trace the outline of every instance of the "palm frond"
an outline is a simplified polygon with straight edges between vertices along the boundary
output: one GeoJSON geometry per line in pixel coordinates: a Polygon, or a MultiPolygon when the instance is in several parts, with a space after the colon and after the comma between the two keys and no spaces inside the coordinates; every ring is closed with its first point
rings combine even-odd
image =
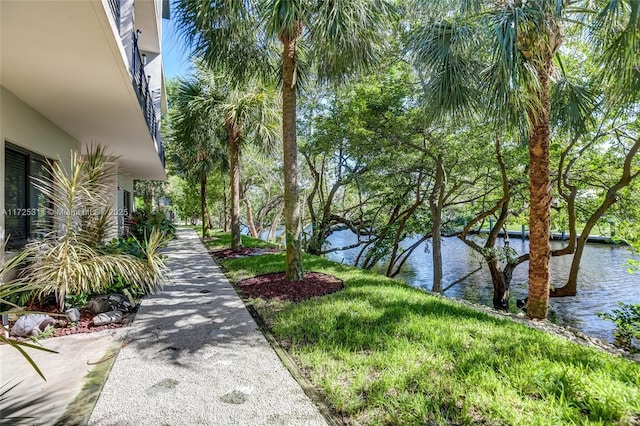
{"type": "Polygon", "coordinates": [[[423,27],[419,27],[410,35],[409,42],[413,47],[410,52],[416,65],[424,68],[424,73],[428,76],[425,87],[425,93],[430,105],[438,110],[455,114],[459,114],[469,112],[477,106],[479,77],[481,69],[481,65],[473,52],[475,35],[472,28],[449,20],[435,22],[423,27]]]}
{"type": "Polygon", "coordinates": [[[596,51],[600,52],[600,63],[604,71],[602,80],[609,85],[611,94],[624,104],[637,101],[640,91],[640,3],[636,0],[609,0],[604,3],[590,27],[590,39],[596,51]]]}
{"type": "Polygon", "coordinates": [[[267,47],[262,41],[265,37],[260,30],[261,26],[257,12],[257,0],[229,0],[212,2],[207,0],[178,0],[172,3],[172,18],[177,24],[178,32],[192,51],[194,56],[203,58],[210,66],[226,70],[242,81],[256,72],[263,72],[268,65],[267,47]]]}
{"type": "Polygon", "coordinates": [[[317,2],[315,8],[309,16],[308,21],[304,22],[308,29],[305,40],[309,50],[309,62],[314,64],[319,81],[343,80],[343,76],[365,71],[377,63],[387,44],[387,37],[392,23],[398,16],[397,9],[390,2],[383,0],[352,0],[350,1],[331,1],[317,2]]]}
{"type": "Polygon", "coordinates": [[[572,81],[566,76],[562,76],[553,86],[551,92],[551,121],[557,126],[581,134],[585,133],[590,124],[594,123],[594,111],[597,110],[599,102],[599,94],[589,86],[572,81]]]}

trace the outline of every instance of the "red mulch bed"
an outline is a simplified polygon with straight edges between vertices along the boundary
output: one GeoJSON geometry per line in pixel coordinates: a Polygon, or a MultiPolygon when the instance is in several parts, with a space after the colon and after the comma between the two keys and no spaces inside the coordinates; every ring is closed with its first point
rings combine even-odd
{"type": "Polygon", "coordinates": [[[127,323],[129,314],[125,314],[121,322],[108,324],[94,327],[91,321],[96,314],[81,311],[80,321],[74,324],[64,323],[61,320],[55,327],[54,337],[58,337],[66,335],[85,333],[90,333],[110,329],[114,329],[124,327],[127,323]],[[67,325],[74,325],[70,327],[67,325]]]}
{"type": "Polygon", "coordinates": [[[315,272],[306,272],[303,280],[295,282],[286,281],[284,272],[261,275],[237,282],[245,297],[281,300],[296,301],[324,295],[339,291],[344,287],[342,281],[332,276],[315,272]]]}
{"type": "Polygon", "coordinates": [[[255,256],[259,255],[268,254],[278,253],[280,250],[272,248],[241,248],[237,250],[229,249],[215,249],[210,251],[210,254],[216,258],[221,260],[228,259],[244,257],[249,256],[255,256]]]}
{"type": "MultiPolygon", "coordinates": [[[[80,310],[80,320],[76,323],[70,323],[65,315],[57,315],[57,305],[53,303],[33,305],[29,310],[35,313],[41,313],[50,314],[57,322],[54,326],[54,332],[52,337],[58,337],[75,334],[96,332],[108,329],[122,328],[127,324],[131,313],[125,313],[122,320],[118,323],[114,323],[98,326],[94,326],[91,322],[93,317],[97,315],[84,310],[80,310]]],[[[9,330],[13,326],[13,322],[10,322],[9,330]]],[[[17,336],[11,336],[14,338],[17,336]]]]}

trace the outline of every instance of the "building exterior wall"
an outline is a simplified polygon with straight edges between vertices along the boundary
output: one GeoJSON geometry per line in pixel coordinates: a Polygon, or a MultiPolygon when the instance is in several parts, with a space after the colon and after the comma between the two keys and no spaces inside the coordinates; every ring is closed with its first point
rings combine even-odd
{"type": "Polygon", "coordinates": [[[5,88],[1,88],[0,94],[2,105],[2,133],[0,138],[3,142],[3,157],[4,155],[4,140],[56,161],[60,161],[65,168],[69,168],[72,151],[79,151],[81,146],[80,142],[60,128],[54,123],[23,102],[5,88]]]}
{"type": "MultiPolygon", "coordinates": [[[[55,161],[59,161],[68,170],[71,163],[71,152],[80,150],[80,142],[61,129],[55,124],[23,102],[9,91],[0,86],[0,100],[1,104],[0,113],[0,151],[1,155],[0,192],[0,205],[5,206],[5,164],[5,141],[55,161]]],[[[0,217],[0,242],[4,243],[5,226],[5,219],[3,213],[0,217]]]]}
{"type": "Polygon", "coordinates": [[[132,214],[133,206],[133,196],[134,180],[130,176],[123,174],[118,174],[117,189],[117,207],[116,214],[117,212],[118,233],[121,234],[124,229],[124,222],[125,216],[132,214]],[[125,190],[130,194],[130,208],[126,208],[124,201],[125,190]]]}
{"type": "MultiPolygon", "coordinates": [[[[119,0],[119,18],[108,0],[85,2],[66,2],[54,8],[50,3],[37,8],[27,2],[5,2],[0,1],[3,13],[2,37],[5,41],[2,56],[3,79],[0,87],[0,206],[5,207],[5,141],[11,144],[60,163],[69,171],[72,151],[80,153],[96,142],[105,145],[108,153],[118,157],[115,163],[117,174],[112,181],[113,195],[111,208],[117,216],[112,237],[122,230],[125,190],[130,193],[133,207],[133,179],[161,179],[167,178],[157,154],[162,150],[160,137],[140,125],[154,126],[141,120],[145,112],[140,95],[140,90],[133,80],[134,37],[140,29],[139,50],[146,55],[145,75],[154,105],[156,118],[160,120],[160,110],[167,110],[160,100],[166,98],[162,69],[161,41],[163,0],[119,0]],[[52,15],[65,19],[74,16],[65,27],[53,34],[45,31],[52,15]],[[49,62],[52,55],[66,59],[58,66],[45,68],[40,74],[34,74],[34,61],[49,62]],[[30,22],[34,29],[25,37],[17,35],[23,22],[30,22]],[[84,37],[77,37],[80,28],[84,37]]],[[[0,214],[0,244],[4,240],[5,220],[0,214]]]]}

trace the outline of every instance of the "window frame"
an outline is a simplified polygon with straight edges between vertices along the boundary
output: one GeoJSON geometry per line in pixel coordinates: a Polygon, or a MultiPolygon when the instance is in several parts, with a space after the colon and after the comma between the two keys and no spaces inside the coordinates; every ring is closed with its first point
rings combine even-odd
{"type": "MultiPolygon", "coordinates": [[[[7,151],[12,151],[26,157],[26,167],[22,178],[25,182],[25,194],[26,204],[24,209],[43,209],[48,212],[52,207],[52,203],[50,199],[44,206],[32,206],[31,203],[34,189],[32,180],[34,176],[33,171],[33,162],[41,162],[45,167],[47,174],[46,178],[51,178],[51,166],[54,162],[47,157],[5,140],[4,149],[4,161],[6,161],[7,151]]],[[[21,249],[27,243],[34,238],[36,228],[33,218],[36,216],[27,216],[24,223],[25,238],[17,241],[10,237],[6,247],[9,250],[21,249]]],[[[6,184],[7,170],[5,165],[3,178],[5,181],[3,210],[7,209],[7,189],[6,184]]],[[[7,227],[5,218],[5,238],[9,233],[7,227]]]]}

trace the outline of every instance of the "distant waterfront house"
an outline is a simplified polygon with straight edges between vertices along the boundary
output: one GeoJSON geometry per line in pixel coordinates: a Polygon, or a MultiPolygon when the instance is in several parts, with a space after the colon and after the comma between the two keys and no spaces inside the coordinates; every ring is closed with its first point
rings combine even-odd
{"type": "Polygon", "coordinates": [[[161,51],[162,18],[169,18],[169,0],[112,0],[44,1],[0,1],[0,156],[0,204],[3,208],[0,218],[0,240],[10,234],[10,248],[17,248],[33,235],[35,220],[47,201],[42,199],[32,185],[30,177],[47,173],[46,160],[60,161],[68,169],[71,151],[84,152],[87,146],[102,144],[113,157],[117,177],[113,182],[113,198],[111,208],[121,227],[124,212],[133,208],[133,179],[166,180],[163,149],[159,131],[161,114],[167,110],[161,51]]]}

